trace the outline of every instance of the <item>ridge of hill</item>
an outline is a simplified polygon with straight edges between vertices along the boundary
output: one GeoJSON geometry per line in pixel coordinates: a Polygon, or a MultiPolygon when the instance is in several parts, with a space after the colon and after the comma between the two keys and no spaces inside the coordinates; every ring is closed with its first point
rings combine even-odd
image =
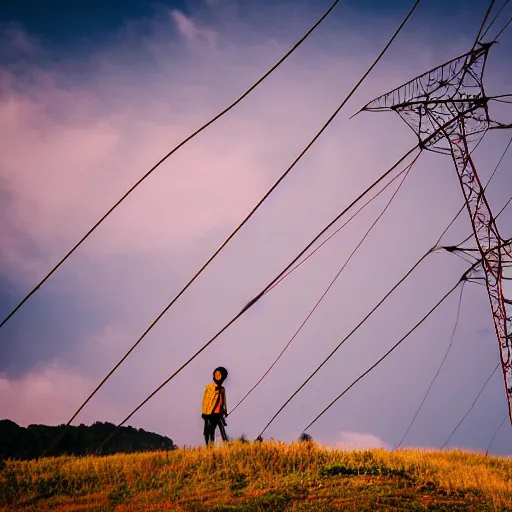
{"type": "MultiPolygon", "coordinates": [[[[171,450],[176,447],[170,438],[158,434],[131,427],[121,427],[116,434],[104,446],[100,446],[109,435],[116,430],[116,425],[109,423],[96,422],[90,426],[82,424],[78,426],[69,426],[59,443],[52,451],[52,455],[84,455],[94,453],[99,450],[99,454],[128,453],[143,451],[171,450]]],[[[64,431],[66,425],[51,426],[36,424],[23,427],[10,420],[0,420],[0,460],[9,458],[26,460],[40,457],[64,431]]]]}
{"type": "Polygon", "coordinates": [[[311,441],[291,443],[233,441],[220,446],[178,448],[172,451],[102,456],[40,458],[36,461],[5,461],[5,467],[0,472],[0,511],[39,512],[49,510],[56,512],[82,511],[153,512],[170,511],[193,512],[258,512],[407,511],[512,511],[512,459],[458,451],[399,450],[394,452],[384,450],[346,451],[320,446],[311,441]]]}

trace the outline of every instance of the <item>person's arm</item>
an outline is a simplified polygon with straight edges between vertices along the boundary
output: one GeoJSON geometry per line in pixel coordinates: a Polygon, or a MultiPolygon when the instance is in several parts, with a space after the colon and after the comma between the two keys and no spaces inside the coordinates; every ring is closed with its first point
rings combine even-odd
{"type": "Polygon", "coordinates": [[[226,417],[228,416],[227,407],[226,394],[225,389],[224,387],[222,391],[223,395],[223,412],[226,417]]]}
{"type": "Polygon", "coordinates": [[[208,387],[206,387],[204,392],[202,404],[202,416],[209,413],[206,410],[208,398],[208,387]]]}

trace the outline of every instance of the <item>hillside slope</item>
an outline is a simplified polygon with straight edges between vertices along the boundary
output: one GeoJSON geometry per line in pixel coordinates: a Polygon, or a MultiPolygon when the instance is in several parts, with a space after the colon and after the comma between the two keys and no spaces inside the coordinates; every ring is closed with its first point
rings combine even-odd
{"type": "Polygon", "coordinates": [[[41,459],[34,461],[7,461],[0,478],[0,510],[40,511],[51,510],[58,512],[79,511],[192,511],[196,512],[217,511],[377,511],[388,510],[469,511],[512,510],[512,460],[454,451],[448,452],[405,450],[391,453],[384,450],[346,451],[328,449],[309,442],[287,444],[271,442],[242,443],[238,441],[220,447],[180,448],[173,451],[97,457],[65,457],[41,459]]]}

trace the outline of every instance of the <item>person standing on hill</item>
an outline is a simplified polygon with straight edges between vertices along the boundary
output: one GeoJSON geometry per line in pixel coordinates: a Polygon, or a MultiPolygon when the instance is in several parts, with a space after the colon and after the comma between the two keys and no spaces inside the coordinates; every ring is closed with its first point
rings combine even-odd
{"type": "Polygon", "coordinates": [[[225,389],[222,385],[228,375],[227,369],[218,366],[213,373],[213,383],[208,384],[205,388],[202,405],[202,417],[205,421],[203,434],[205,438],[206,445],[215,441],[215,430],[218,425],[223,441],[227,441],[228,439],[224,428],[226,425],[224,418],[228,416],[227,410],[226,395],[225,389]]]}

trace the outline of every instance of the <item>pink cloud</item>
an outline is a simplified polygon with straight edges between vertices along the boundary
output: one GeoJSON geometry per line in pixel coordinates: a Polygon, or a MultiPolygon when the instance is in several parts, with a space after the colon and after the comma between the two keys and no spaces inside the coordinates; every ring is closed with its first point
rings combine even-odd
{"type": "Polygon", "coordinates": [[[171,15],[181,35],[183,35],[189,42],[198,44],[204,44],[207,46],[214,46],[217,38],[217,33],[213,30],[201,27],[194,21],[190,18],[186,16],[181,12],[177,10],[172,10],[171,15]]]}
{"type": "MultiPolygon", "coordinates": [[[[52,424],[65,422],[77,405],[77,397],[86,397],[93,385],[92,379],[64,369],[55,363],[39,367],[20,379],[8,379],[0,375],[0,400],[3,418],[8,418],[24,427],[30,424],[52,424]]],[[[108,407],[105,403],[99,406],[95,404],[94,408],[87,411],[80,417],[80,421],[92,422],[99,418],[103,421],[112,421],[116,407],[108,407]]]]}
{"type": "Polygon", "coordinates": [[[16,55],[33,56],[41,51],[41,46],[39,41],[34,37],[30,35],[17,24],[13,23],[9,23],[0,37],[0,43],[5,51],[5,49],[16,55]]]}
{"type": "MultiPolygon", "coordinates": [[[[156,120],[148,110],[124,113],[118,110],[98,112],[92,103],[89,108],[90,95],[80,90],[71,91],[39,83],[24,94],[17,92],[16,78],[9,76],[3,82],[12,84],[0,101],[0,150],[2,154],[2,177],[13,198],[8,215],[16,221],[15,230],[56,253],[64,251],[79,233],[83,233],[157,160],[188,132],[188,127],[156,120]],[[64,114],[55,117],[60,101],[69,105],[64,114]]],[[[162,166],[116,213],[118,225],[107,228],[108,236],[99,243],[90,245],[102,254],[127,250],[168,249],[191,241],[220,225],[231,224],[246,211],[246,205],[253,203],[266,182],[254,170],[259,156],[247,141],[237,143],[224,151],[219,148],[223,138],[215,138],[199,151],[189,152],[186,159],[177,154],[171,164],[162,166]],[[238,191],[226,200],[219,200],[229,189],[238,191]]],[[[1,270],[28,272],[32,281],[35,273],[41,273],[56,256],[47,257],[47,261],[26,259],[16,243],[2,244],[2,258],[8,265],[1,270]]],[[[2,235],[8,240],[12,238],[13,232],[2,235]]]]}
{"type": "Polygon", "coordinates": [[[356,432],[342,431],[339,437],[341,439],[333,446],[345,450],[360,450],[376,448],[383,448],[387,450],[391,450],[391,445],[387,443],[375,435],[371,434],[356,432]]]}

